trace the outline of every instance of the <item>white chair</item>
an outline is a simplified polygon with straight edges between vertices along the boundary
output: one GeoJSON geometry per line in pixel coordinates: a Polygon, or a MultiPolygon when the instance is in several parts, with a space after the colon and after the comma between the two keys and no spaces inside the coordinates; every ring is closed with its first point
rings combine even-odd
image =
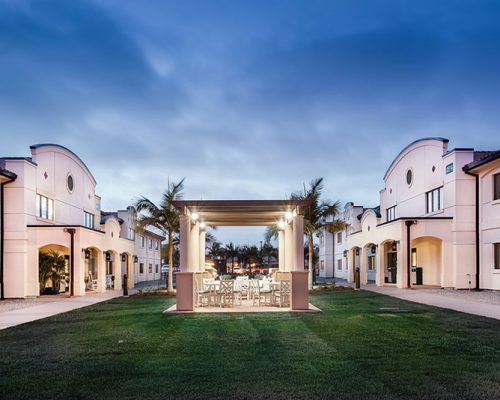
{"type": "Polygon", "coordinates": [[[87,285],[87,289],[95,291],[97,290],[98,283],[96,279],[93,279],[92,273],[90,271],[89,274],[89,280],[87,285]]]}
{"type": "Polygon", "coordinates": [[[223,307],[229,305],[234,308],[234,285],[235,281],[231,280],[223,280],[220,282],[219,297],[219,301],[220,307],[223,307]]]}
{"type": "Polygon", "coordinates": [[[199,288],[198,280],[194,280],[194,291],[195,303],[196,307],[199,307],[204,305],[209,305],[209,291],[204,289],[199,288]],[[206,300],[206,303],[204,303],[204,300],[206,300]]]}
{"type": "Polygon", "coordinates": [[[290,305],[290,292],[291,294],[290,285],[290,281],[288,280],[281,280],[280,283],[279,289],[274,291],[273,294],[273,304],[275,305],[279,305],[279,307],[290,305]]]}
{"type": "Polygon", "coordinates": [[[272,303],[272,292],[269,287],[269,284],[261,286],[261,282],[256,280],[252,293],[253,300],[253,304],[254,306],[257,302],[259,307],[261,306],[261,301],[263,300],[264,301],[264,305],[271,305],[272,303]]]}

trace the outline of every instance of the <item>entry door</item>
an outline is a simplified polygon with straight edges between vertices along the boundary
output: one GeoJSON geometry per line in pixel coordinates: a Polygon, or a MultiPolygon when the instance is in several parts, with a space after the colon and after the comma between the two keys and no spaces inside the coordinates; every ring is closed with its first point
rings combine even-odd
{"type": "Polygon", "coordinates": [[[397,281],[397,253],[393,252],[395,253],[388,253],[388,283],[396,283],[397,281]]]}

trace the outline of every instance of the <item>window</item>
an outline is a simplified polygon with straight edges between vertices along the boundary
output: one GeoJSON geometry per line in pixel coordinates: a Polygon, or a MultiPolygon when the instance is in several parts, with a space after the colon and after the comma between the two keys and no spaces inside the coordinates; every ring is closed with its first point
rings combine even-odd
{"type": "Polygon", "coordinates": [[[342,270],[342,259],[338,259],[337,262],[337,270],[342,270]]]}
{"type": "Polygon", "coordinates": [[[337,235],[337,244],[341,244],[342,242],[342,232],[338,232],[337,235]]]}
{"type": "Polygon", "coordinates": [[[408,169],[406,173],[406,182],[408,186],[411,186],[413,177],[413,174],[411,169],[408,169]]]}
{"type": "Polygon", "coordinates": [[[155,250],[158,250],[159,248],[159,241],[155,241],[155,250]]]}
{"type": "Polygon", "coordinates": [[[72,175],[68,175],[67,178],[67,187],[70,193],[71,192],[72,192],[74,188],[74,181],[72,175]]]}
{"type": "Polygon", "coordinates": [[[159,271],[159,266],[157,263],[155,266],[155,273],[158,273],[159,271]]]}
{"type": "Polygon", "coordinates": [[[140,263],[139,266],[139,273],[142,274],[144,273],[144,263],[140,263]]]}
{"type": "Polygon", "coordinates": [[[443,209],[443,187],[441,187],[426,193],[427,213],[431,213],[443,209]]]}
{"type": "Polygon", "coordinates": [[[392,206],[394,207],[391,207],[386,210],[387,222],[392,221],[396,219],[396,206],[392,206]]]}
{"type": "Polygon", "coordinates": [[[144,249],[145,244],[145,240],[144,236],[139,237],[141,238],[141,247],[143,247],[144,249]]]}
{"type": "Polygon", "coordinates": [[[54,202],[53,200],[41,195],[37,194],[36,197],[36,216],[42,218],[50,220],[54,220],[54,202]]]}
{"type": "Polygon", "coordinates": [[[493,175],[494,185],[494,196],[493,200],[499,200],[500,198],[500,173],[493,175]]]}
{"type": "Polygon", "coordinates": [[[128,230],[128,239],[131,240],[135,240],[135,233],[134,229],[130,228],[128,230]]]}
{"type": "Polygon", "coordinates": [[[493,244],[494,252],[494,269],[500,269],[500,243],[495,243],[493,244]]]}
{"type": "Polygon", "coordinates": [[[148,268],[148,272],[151,273],[152,273],[152,264],[149,264],[148,268]]]}
{"type": "Polygon", "coordinates": [[[90,213],[86,212],[84,212],[84,226],[88,228],[94,229],[94,215],[90,213]]]}
{"type": "Polygon", "coordinates": [[[153,247],[153,241],[151,238],[149,241],[149,249],[152,249],[153,247]]]}
{"type": "Polygon", "coordinates": [[[370,271],[374,271],[375,269],[375,257],[374,255],[370,255],[369,257],[368,255],[368,270],[370,271]]]}

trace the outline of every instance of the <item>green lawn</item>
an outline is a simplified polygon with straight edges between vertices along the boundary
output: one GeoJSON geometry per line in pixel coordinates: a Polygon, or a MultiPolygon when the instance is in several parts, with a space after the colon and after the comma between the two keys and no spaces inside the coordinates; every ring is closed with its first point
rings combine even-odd
{"type": "Polygon", "coordinates": [[[318,314],[193,315],[163,316],[160,312],[175,301],[171,298],[159,297],[123,298],[0,332],[0,399],[221,399],[225,398],[258,399],[322,398],[327,399],[500,399],[500,321],[487,319],[415,304],[367,292],[337,292],[313,295],[310,301],[324,311],[318,314]]]}

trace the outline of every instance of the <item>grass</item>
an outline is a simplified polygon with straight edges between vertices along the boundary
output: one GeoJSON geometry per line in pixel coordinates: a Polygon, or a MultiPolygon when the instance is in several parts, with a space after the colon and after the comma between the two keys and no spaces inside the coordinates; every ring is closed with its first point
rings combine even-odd
{"type": "Polygon", "coordinates": [[[500,398],[500,321],[424,306],[368,292],[332,292],[312,295],[311,301],[324,311],[319,314],[284,314],[224,315],[216,314],[164,316],[160,313],[174,302],[174,298],[160,297],[121,298],[0,332],[0,399],[219,399],[228,398],[251,399],[491,399],[500,398]]]}

